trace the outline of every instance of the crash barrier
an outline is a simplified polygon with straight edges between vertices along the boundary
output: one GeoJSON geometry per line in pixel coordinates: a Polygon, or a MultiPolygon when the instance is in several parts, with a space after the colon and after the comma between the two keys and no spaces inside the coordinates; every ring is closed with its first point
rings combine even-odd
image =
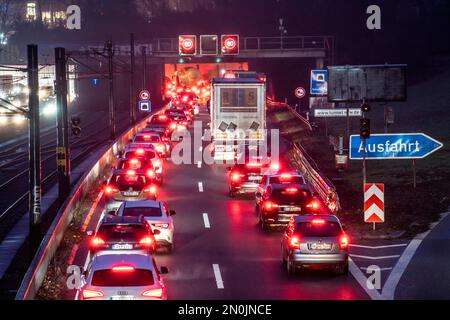
{"type": "Polygon", "coordinates": [[[331,181],[325,176],[321,173],[317,165],[314,161],[306,152],[300,144],[294,142],[292,156],[293,154],[293,159],[298,168],[302,173],[307,181],[313,186],[318,193],[322,200],[333,214],[337,213],[341,208],[338,195],[335,187],[331,181]]]}
{"type": "Polygon", "coordinates": [[[75,212],[81,208],[89,193],[93,186],[100,181],[104,181],[110,171],[119,152],[122,151],[129,142],[138,131],[145,127],[150,115],[120,136],[116,141],[105,147],[99,150],[87,160],[86,169],[84,174],[73,188],[69,196],[58,212],[51,226],[44,237],[33,260],[24,277],[15,298],[17,300],[30,300],[34,299],[45,277],[48,267],[52,260],[63,238],[65,233],[73,218],[75,212]]]}

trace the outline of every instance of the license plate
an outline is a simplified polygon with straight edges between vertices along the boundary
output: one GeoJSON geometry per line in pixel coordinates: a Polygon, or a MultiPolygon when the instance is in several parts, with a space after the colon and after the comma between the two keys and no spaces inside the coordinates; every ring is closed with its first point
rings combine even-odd
{"type": "Polygon", "coordinates": [[[251,181],[260,181],[262,177],[260,176],[249,176],[249,178],[247,178],[251,181]]]}
{"type": "Polygon", "coordinates": [[[116,244],[112,246],[112,249],[115,250],[129,250],[133,249],[133,246],[130,244],[116,244]]]}
{"type": "Polygon", "coordinates": [[[312,244],[308,244],[309,249],[312,250],[331,250],[331,244],[327,243],[310,243],[312,244]]]}
{"type": "Polygon", "coordinates": [[[123,195],[126,196],[138,196],[139,194],[139,192],[134,191],[132,192],[124,192],[123,195]]]}
{"type": "Polygon", "coordinates": [[[115,296],[111,297],[111,300],[135,300],[135,297],[133,296],[115,296]]]}
{"type": "Polygon", "coordinates": [[[281,209],[283,210],[281,211],[288,212],[300,212],[301,210],[301,208],[297,207],[286,207],[281,209]]]}

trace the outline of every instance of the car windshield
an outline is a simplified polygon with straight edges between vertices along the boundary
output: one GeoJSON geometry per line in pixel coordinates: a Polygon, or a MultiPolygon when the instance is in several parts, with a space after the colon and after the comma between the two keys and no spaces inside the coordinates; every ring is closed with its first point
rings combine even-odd
{"type": "Polygon", "coordinates": [[[98,270],[94,272],[92,280],[92,285],[98,287],[130,287],[149,286],[154,285],[154,281],[153,274],[151,270],[139,269],[133,269],[129,271],[117,271],[109,269],[107,270],[98,270]]]}
{"type": "Polygon", "coordinates": [[[341,229],[339,224],[335,222],[329,222],[327,221],[324,223],[302,222],[298,223],[296,228],[297,232],[301,234],[304,237],[336,237],[341,233],[341,229]]]}
{"type": "Polygon", "coordinates": [[[281,205],[285,203],[301,205],[310,200],[311,200],[312,197],[311,193],[307,190],[295,189],[297,188],[292,188],[293,190],[289,191],[284,189],[272,191],[270,198],[271,200],[276,202],[281,205]]]}
{"type": "Polygon", "coordinates": [[[273,176],[275,177],[270,177],[269,182],[269,184],[287,184],[285,183],[294,184],[305,184],[304,178],[300,176],[292,176],[288,178],[286,178],[279,176],[273,176]]]}
{"type": "Polygon", "coordinates": [[[137,135],[134,140],[134,142],[141,143],[157,143],[161,141],[159,135],[137,135]]]}
{"type": "Polygon", "coordinates": [[[132,207],[130,208],[126,208],[125,207],[123,216],[129,216],[134,217],[138,216],[153,217],[160,217],[162,216],[162,212],[160,208],[158,207],[132,207]]]}
{"type": "Polygon", "coordinates": [[[143,175],[137,175],[122,174],[114,176],[113,176],[111,180],[113,184],[117,186],[120,190],[121,191],[127,191],[130,187],[134,189],[135,190],[140,190],[144,188],[151,181],[147,181],[147,177],[143,175]]]}
{"type": "Polygon", "coordinates": [[[147,235],[148,231],[145,225],[141,224],[137,225],[123,224],[116,224],[118,225],[113,224],[109,225],[101,225],[99,229],[98,234],[106,241],[114,242],[120,240],[132,242],[137,242],[147,235]]]}

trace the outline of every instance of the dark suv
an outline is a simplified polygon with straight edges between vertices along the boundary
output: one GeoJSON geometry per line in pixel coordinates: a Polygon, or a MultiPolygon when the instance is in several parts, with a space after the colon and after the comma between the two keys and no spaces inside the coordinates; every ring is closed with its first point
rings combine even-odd
{"type": "Polygon", "coordinates": [[[149,226],[144,217],[123,217],[111,216],[103,219],[96,233],[92,236],[92,232],[87,233],[92,237],[90,243],[89,248],[92,253],[95,253],[101,251],[117,251],[140,250],[152,253],[156,250],[156,242],[154,234],[159,234],[159,231],[153,232],[151,227],[149,226]]]}
{"type": "Polygon", "coordinates": [[[292,217],[304,214],[318,213],[320,206],[320,202],[312,193],[308,186],[303,184],[291,184],[287,185],[283,184],[272,184],[267,189],[265,195],[257,195],[262,197],[262,203],[257,207],[260,225],[263,230],[266,231],[273,227],[285,227],[289,222],[292,217]]]}

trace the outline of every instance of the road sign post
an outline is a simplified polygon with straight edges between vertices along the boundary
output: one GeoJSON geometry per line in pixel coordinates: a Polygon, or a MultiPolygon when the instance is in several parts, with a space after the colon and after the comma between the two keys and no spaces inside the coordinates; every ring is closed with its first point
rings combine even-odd
{"type": "Polygon", "coordinates": [[[135,46],[134,35],[132,32],[130,35],[130,121],[131,125],[136,123],[135,101],[135,50],[135,46]]]}
{"type": "Polygon", "coordinates": [[[114,73],[113,66],[113,46],[111,41],[110,40],[107,44],[108,60],[108,66],[109,94],[109,113],[110,135],[110,139],[114,141],[116,133],[115,121],[115,117],[114,94],[114,76],[113,71],[114,73]]]}

